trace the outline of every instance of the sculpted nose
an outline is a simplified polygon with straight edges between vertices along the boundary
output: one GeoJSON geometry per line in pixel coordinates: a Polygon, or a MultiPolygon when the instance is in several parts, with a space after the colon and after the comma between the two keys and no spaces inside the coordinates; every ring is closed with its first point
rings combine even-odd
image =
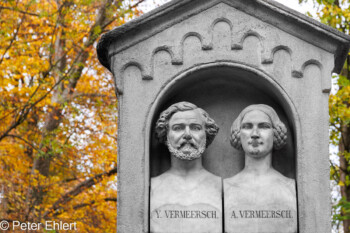
{"type": "Polygon", "coordinates": [[[259,134],[258,129],[257,128],[253,128],[252,135],[251,133],[251,138],[256,139],[258,139],[260,137],[259,134]]]}
{"type": "Polygon", "coordinates": [[[183,138],[187,140],[193,139],[192,138],[190,134],[189,134],[185,134],[183,138]]]}
{"type": "Polygon", "coordinates": [[[186,128],[186,129],[183,136],[184,139],[188,140],[192,139],[192,137],[188,128],[186,128]]]}

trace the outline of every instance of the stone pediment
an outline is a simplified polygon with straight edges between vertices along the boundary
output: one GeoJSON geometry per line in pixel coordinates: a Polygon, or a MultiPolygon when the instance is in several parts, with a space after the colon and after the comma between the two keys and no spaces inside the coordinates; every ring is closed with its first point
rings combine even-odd
{"type": "MultiPolygon", "coordinates": [[[[176,65],[183,65],[181,46],[187,37],[194,36],[200,39],[202,50],[213,50],[213,35],[215,25],[223,21],[230,27],[231,45],[231,50],[242,50],[244,41],[248,36],[256,36],[262,45],[261,56],[261,64],[268,64],[273,63],[273,54],[279,50],[284,50],[292,56],[295,51],[285,40],[273,45],[268,41],[277,39],[263,33],[269,27],[280,30],[319,48],[335,55],[333,71],[339,73],[345,60],[349,46],[350,37],[334,29],[271,0],[179,0],[174,0],[103,35],[97,47],[98,57],[101,63],[111,71],[111,57],[151,38],[158,43],[152,50],[153,55],[161,51],[167,51],[171,57],[171,64],[176,65]],[[186,31],[180,32],[169,29],[181,23],[186,25],[186,31]],[[168,29],[167,35],[174,40],[164,40],[160,34],[168,29]],[[200,20],[191,20],[199,15],[208,15],[208,18],[202,16],[200,20]],[[243,18],[250,21],[243,25],[239,18],[243,18]],[[214,14],[210,15],[210,9],[218,9],[214,14]],[[230,5],[229,9],[223,5],[230,5]],[[220,11],[220,5],[224,10],[220,11]]],[[[292,76],[301,78],[303,74],[303,68],[309,64],[314,64],[318,65],[323,62],[314,59],[307,59],[298,67],[293,67],[292,76]]],[[[140,62],[131,60],[128,65],[134,65],[140,68],[144,79],[152,79],[152,70],[140,62]]]]}

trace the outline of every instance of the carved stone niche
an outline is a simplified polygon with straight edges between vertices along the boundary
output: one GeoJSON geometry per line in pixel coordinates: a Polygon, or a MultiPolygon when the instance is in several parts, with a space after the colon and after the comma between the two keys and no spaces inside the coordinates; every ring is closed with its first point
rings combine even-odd
{"type": "Polygon", "coordinates": [[[233,121],[244,108],[252,104],[266,104],[275,109],[282,122],[286,125],[288,132],[287,146],[281,150],[274,152],[272,162],[274,168],[286,177],[295,179],[297,190],[298,232],[303,233],[315,232],[324,233],[331,231],[328,150],[328,98],[331,87],[331,73],[341,71],[349,46],[350,37],[270,0],[174,0],[132,21],[105,34],[99,42],[97,49],[99,61],[113,73],[119,102],[118,139],[118,220],[117,227],[119,233],[130,233],[149,232],[150,212],[150,179],[161,174],[169,168],[169,151],[155,139],[154,128],[160,113],[172,104],[181,101],[188,101],[207,111],[220,127],[219,134],[205,152],[203,159],[203,166],[212,173],[225,179],[233,176],[241,171],[244,166],[244,154],[229,145],[230,127],[233,121]]]}

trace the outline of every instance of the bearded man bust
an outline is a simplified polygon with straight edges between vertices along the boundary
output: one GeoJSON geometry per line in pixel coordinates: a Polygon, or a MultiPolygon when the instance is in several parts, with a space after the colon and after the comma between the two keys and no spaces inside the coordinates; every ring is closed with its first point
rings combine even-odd
{"type": "Polygon", "coordinates": [[[287,134],[287,130],[283,122],[282,123],[274,109],[267,105],[260,104],[258,105],[250,105],[244,109],[233,123],[231,129],[231,143],[234,148],[244,151],[245,157],[245,166],[243,170],[234,176],[224,180],[225,233],[241,233],[245,232],[254,233],[297,233],[297,204],[295,180],[290,178],[286,177],[272,167],[272,154],[274,150],[280,149],[286,144],[287,134]]]}
{"type": "Polygon", "coordinates": [[[161,113],[156,125],[156,132],[158,140],[167,145],[171,155],[171,162],[170,169],[158,176],[151,179],[150,206],[150,232],[155,233],[203,233],[207,232],[214,233],[218,233],[223,231],[222,224],[222,181],[220,177],[214,175],[205,169],[202,165],[202,155],[206,147],[208,147],[214,139],[218,131],[218,127],[215,123],[204,110],[188,102],[180,102],[170,106],[170,107],[161,113]]]}

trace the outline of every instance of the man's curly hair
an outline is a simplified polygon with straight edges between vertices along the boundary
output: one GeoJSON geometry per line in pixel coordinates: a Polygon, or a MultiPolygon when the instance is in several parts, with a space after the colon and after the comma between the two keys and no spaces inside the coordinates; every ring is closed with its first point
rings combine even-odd
{"type": "Polygon", "coordinates": [[[259,105],[251,105],[245,108],[234,121],[231,127],[231,134],[230,139],[231,145],[235,148],[239,150],[243,150],[242,145],[240,139],[240,129],[242,121],[245,115],[249,112],[256,110],[263,112],[269,117],[273,127],[274,136],[273,141],[273,148],[276,150],[280,149],[286,145],[287,135],[287,130],[283,122],[281,122],[277,114],[273,108],[267,105],[261,104],[257,104],[259,105]]]}
{"type": "Polygon", "coordinates": [[[217,134],[219,130],[219,128],[213,119],[209,117],[208,113],[202,109],[191,103],[187,102],[180,102],[172,105],[160,114],[160,116],[156,123],[156,125],[155,129],[158,140],[162,143],[166,143],[167,138],[167,134],[169,126],[169,121],[172,116],[177,112],[182,111],[188,111],[198,109],[202,115],[205,121],[206,143],[206,147],[208,147],[212,142],[217,134]]]}

